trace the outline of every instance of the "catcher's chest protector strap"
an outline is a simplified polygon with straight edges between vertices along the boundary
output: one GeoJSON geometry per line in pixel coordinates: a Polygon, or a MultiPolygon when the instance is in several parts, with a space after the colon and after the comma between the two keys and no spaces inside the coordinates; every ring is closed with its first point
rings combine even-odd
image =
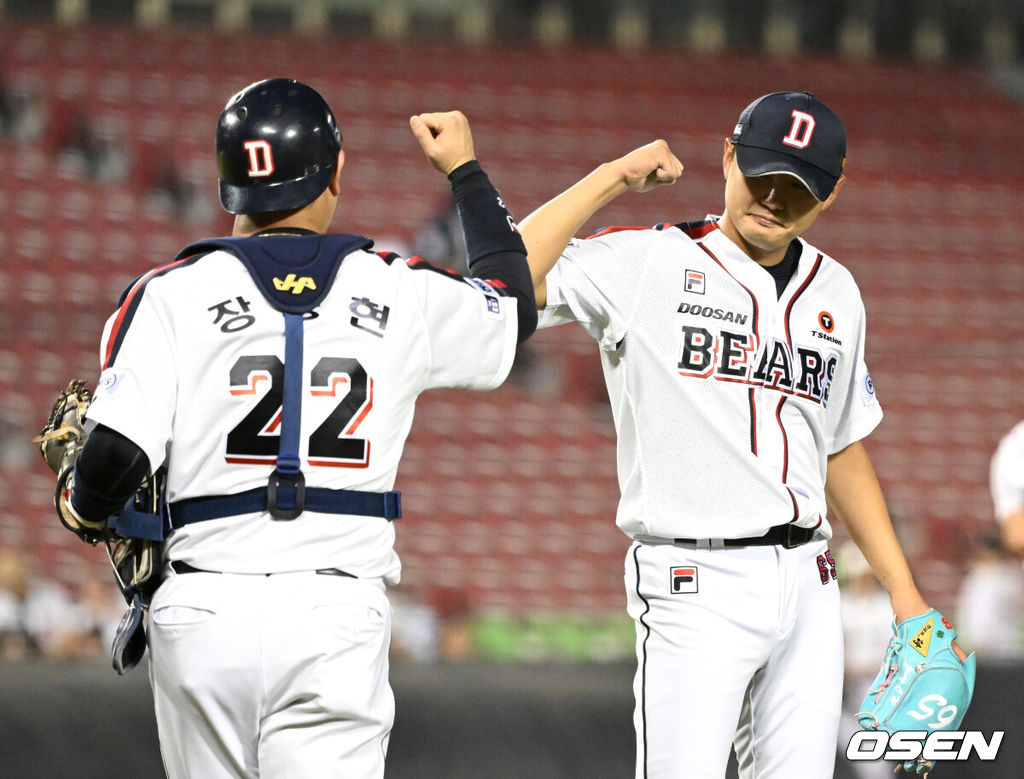
{"type": "MultiPolygon", "coordinates": [[[[283,314],[285,321],[285,349],[281,428],[278,457],[265,492],[250,511],[266,509],[276,520],[293,520],[313,504],[307,502],[307,491],[299,457],[303,352],[304,315],[321,303],[332,285],[341,262],[348,253],[372,246],[372,240],[362,236],[342,234],[324,235],[265,235],[242,238],[217,238],[190,245],[179,253],[178,258],[220,249],[232,253],[241,260],[268,302],[283,314]]],[[[333,513],[366,513],[362,498],[350,499],[350,491],[320,489],[317,510],[333,513]]],[[[385,493],[381,503],[371,500],[373,515],[393,519],[400,516],[400,493],[385,493]]],[[[192,519],[178,519],[184,524],[209,518],[209,510],[192,512],[192,519]]],[[[218,506],[223,511],[223,501],[233,502],[234,496],[224,496],[218,506]]],[[[238,509],[222,516],[247,512],[239,503],[238,509]]]]}

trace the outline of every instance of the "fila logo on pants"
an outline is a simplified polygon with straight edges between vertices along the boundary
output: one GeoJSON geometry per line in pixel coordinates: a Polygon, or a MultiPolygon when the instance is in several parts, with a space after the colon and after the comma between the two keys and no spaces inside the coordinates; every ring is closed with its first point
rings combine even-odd
{"type": "Polygon", "coordinates": [[[670,570],[670,592],[673,594],[686,594],[698,592],[698,575],[697,568],[693,566],[672,566],[670,570]]]}

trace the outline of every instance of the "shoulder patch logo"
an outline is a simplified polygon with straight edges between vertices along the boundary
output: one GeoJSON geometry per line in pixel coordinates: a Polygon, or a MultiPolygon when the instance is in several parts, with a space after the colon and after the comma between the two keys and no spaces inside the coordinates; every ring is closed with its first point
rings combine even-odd
{"type": "Polygon", "coordinates": [[[486,313],[492,317],[497,318],[501,317],[501,310],[499,300],[499,295],[491,285],[480,279],[473,277],[465,277],[465,281],[483,293],[485,304],[484,308],[486,313]]]}

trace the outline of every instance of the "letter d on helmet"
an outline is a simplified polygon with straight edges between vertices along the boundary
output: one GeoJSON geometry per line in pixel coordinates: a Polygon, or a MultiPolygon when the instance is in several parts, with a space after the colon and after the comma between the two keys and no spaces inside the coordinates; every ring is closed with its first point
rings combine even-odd
{"type": "Polygon", "coordinates": [[[336,166],[341,144],[341,134],[329,105],[317,91],[295,80],[276,78],[256,82],[237,93],[229,100],[219,117],[216,134],[216,149],[221,203],[229,213],[244,214],[296,209],[312,203],[326,189],[336,166]]]}

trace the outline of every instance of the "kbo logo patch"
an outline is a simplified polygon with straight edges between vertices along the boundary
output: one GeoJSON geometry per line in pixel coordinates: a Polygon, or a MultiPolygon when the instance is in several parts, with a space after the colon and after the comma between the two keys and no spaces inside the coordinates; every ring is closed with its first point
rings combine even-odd
{"type": "Polygon", "coordinates": [[[670,569],[670,592],[673,594],[689,594],[698,592],[698,571],[696,566],[672,566],[670,569]]]}

